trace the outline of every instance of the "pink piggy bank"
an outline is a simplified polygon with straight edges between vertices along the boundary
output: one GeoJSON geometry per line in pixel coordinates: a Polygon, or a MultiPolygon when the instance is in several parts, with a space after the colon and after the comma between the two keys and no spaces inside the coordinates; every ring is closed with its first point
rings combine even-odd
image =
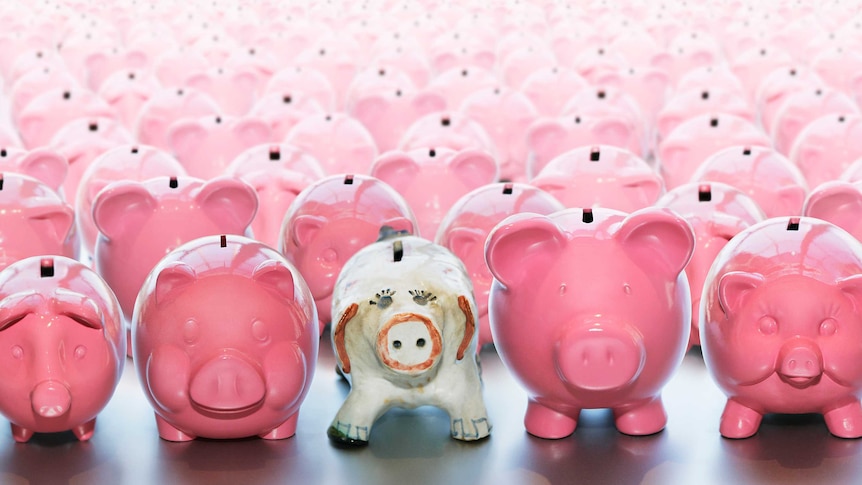
{"type": "Polygon", "coordinates": [[[439,225],[448,210],[459,198],[472,190],[497,180],[498,170],[496,161],[484,151],[469,149],[459,151],[443,148],[419,148],[408,152],[394,151],[383,154],[374,163],[371,170],[371,175],[387,183],[403,196],[412,209],[419,223],[419,234],[424,235],[436,234],[439,225]]]}
{"type": "Polygon", "coordinates": [[[80,441],[89,440],[93,435],[96,417],[109,401],[119,381],[125,362],[126,342],[122,332],[122,317],[115,297],[103,280],[94,272],[79,262],[60,256],[35,256],[17,262],[0,273],[0,344],[6,350],[0,358],[0,412],[10,420],[14,441],[27,442],[34,433],[49,433],[71,430],[80,441]]]}
{"type": "Polygon", "coordinates": [[[525,420],[526,431],[541,438],[558,439],[574,433],[581,409],[612,408],[618,431],[631,435],[648,435],[664,429],[667,418],[659,393],[683,358],[689,336],[690,316],[690,293],[683,270],[692,255],[695,242],[691,225],[668,209],[647,208],[628,215],[608,209],[569,209],[546,216],[522,213],[503,220],[491,233],[486,244],[486,259],[495,279],[491,292],[489,315],[497,350],[505,365],[527,389],[529,400],[525,420]]]}
{"type": "Polygon", "coordinates": [[[696,239],[696,246],[691,260],[685,269],[691,291],[692,299],[692,316],[689,346],[700,345],[699,324],[699,307],[705,278],[717,254],[727,243],[730,239],[743,230],[765,219],[765,216],[754,200],[736,188],[722,183],[691,183],[677,187],[663,196],[656,202],[655,206],[671,209],[684,218],[692,225],[696,239]]]}
{"type": "Polygon", "coordinates": [[[2,172],[0,176],[0,269],[27,257],[39,255],[60,255],[72,258],[77,258],[79,246],[74,228],[74,210],[55,191],[45,184],[29,176],[11,172],[2,172]]]}
{"type": "Polygon", "coordinates": [[[257,145],[269,142],[271,138],[271,130],[268,124],[256,118],[238,118],[217,115],[193,119],[183,119],[172,124],[168,132],[168,137],[173,153],[186,169],[190,175],[205,179],[211,179],[224,174],[226,168],[236,156],[245,150],[257,145]]]}
{"type": "Polygon", "coordinates": [[[137,371],[145,393],[154,409],[159,436],[167,441],[187,441],[199,437],[225,439],[258,436],[265,439],[285,439],[295,434],[299,408],[310,386],[317,359],[318,341],[315,310],[309,290],[295,269],[274,249],[244,237],[223,235],[200,238],[181,246],[166,256],[147,278],[136,304],[133,319],[133,353],[137,371]]]}
{"type": "Polygon", "coordinates": [[[127,318],[131,317],[135,299],[148,273],[167,253],[184,243],[196,238],[214,234],[245,234],[258,208],[258,200],[253,188],[240,180],[224,177],[205,182],[191,177],[171,177],[161,176],[143,182],[125,181],[114,182],[100,192],[93,203],[93,218],[100,233],[95,246],[94,267],[113,289],[127,318]]]}
{"type": "Polygon", "coordinates": [[[68,162],[64,156],[52,150],[41,148],[29,151],[19,148],[6,147],[0,146],[0,171],[18,173],[30,176],[48,185],[52,189],[62,195],[62,188],[68,172],[68,162]]]}
{"type": "Polygon", "coordinates": [[[828,114],[859,113],[859,109],[851,96],[833,89],[814,87],[790,95],[777,110],[773,118],[770,132],[776,149],[783,154],[788,155],[796,139],[804,128],[813,121],[828,114]]]}
{"type": "Polygon", "coordinates": [[[531,100],[540,115],[545,116],[556,116],[562,114],[563,103],[559,103],[561,99],[568,99],[571,95],[588,87],[589,83],[582,77],[574,71],[565,67],[557,66],[540,68],[528,76],[520,86],[520,91],[531,100]]]}
{"type": "Polygon", "coordinates": [[[789,157],[800,169],[811,187],[816,187],[824,182],[838,179],[845,170],[856,160],[862,157],[862,114],[854,113],[825,115],[811,122],[799,133],[791,149],[789,157]]]}
{"type": "Polygon", "coordinates": [[[210,115],[215,116],[219,111],[219,105],[209,96],[196,90],[188,88],[166,88],[154,93],[140,109],[134,131],[139,142],[165,150],[171,150],[168,132],[172,124],[182,118],[197,118],[210,115]]]}
{"type": "Polygon", "coordinates": [[[483,150],[493,155],[497,153],[497,148],[485,129],[479,123],[463,113],[445,111],[428,114],[416,120],[413,124],[409,126],[399,142],[399,148],[403,150],[410,150],[431,147],[443,147],[454,150],[460,150],[471,148],[483,150]]]}
{"type": "Polygon", "coordinates": [[[20,135],[25,147],[34,148],[47,145],[58,131],[69,122],[78,118],[93,118],[102,117],[113,118],[115,114],[113,108],[94,93],[78,88],[56,88],[36,96],[20,113],[17,122],[20,135]]]}
{"type": "Polygon", "coordinates": [[[450,209],[441,223],[434,242],[447,248],[463,262],[471,279],[476,298],[479,335],[478,349],[493,342],[488,316],[488,299],[493,278],[484,259],[484,245],[488,234],[500,221],[515,213],[528,212],[546,215],[564,209],[563,205],[548,193],[526,184],[518,183],[496,183],[479,187],[460,198],[450,209]]]}
{"type": "Polygon", "coordinates": [[[740,233],[719,253],[706,281],[701,306],[701,344],[707,369],[728,399],[720,420],[720,433],[727,438],[748,438],[757,432],[765,413],[823,413],[828,430],[834,435],[846,438],[862,438],[862,408],[859,396],[862,391],[862,352],[857,343],[862,341],[862,319],[858,310],[862,293],[862,245],[838,227],[814,217],[771,218],[740,233]]]}
{"type": "Polygon", "coordinates": [[[665,191],[663,179],[644,160],[627,150],[611,146],[600,145],[577,148],[566,152],[550,161],[530,182],[534,186],[548,192],[567,207],[604,207],[629,212],[652,205],[665,191]]]}
{"type": "Polygon", "coordinates": [[[410,208],[401,195],[380,180],[368,176],[347,174],[330,176],[317,182],[303,190],[292,203],[283,219],[282,229],[277,247],[298,269],[309,286],[316,303],[321,333],[331,318],[331,299],[335,282],[345,262],[360,249],[377,240],[381,227],[388,226],[394,230],[416,234],[418,226],[410,208]]]}
{"type": "Polygon", "coordinates": [[[328,175],[357,172],[367,173],[378,154],[377,146],[372,136],[359,120],[342,113],[320,113],[308,116],[293,127],[284,139],[284,143],[300,148],[317,159],[328,175]]]}

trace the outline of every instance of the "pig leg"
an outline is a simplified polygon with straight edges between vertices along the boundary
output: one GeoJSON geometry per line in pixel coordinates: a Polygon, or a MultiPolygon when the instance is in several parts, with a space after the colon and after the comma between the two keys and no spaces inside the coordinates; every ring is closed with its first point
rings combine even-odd
{"type": "Polygon", "coordinates": [[[525,417],[525,425],[527,432],[535,436],[546,439],[560,439],[571,435],[576,429],[579,410],[571,414],[564,414],[549,408],[530,398],[525,417]]]}
{"type": "Polygon", "coordinates": [[[440,405],[449,415],[451,420],[450,427],[451,436],[455,439],[466,441],[480,440],[490,435],[491,426],[481,393],[481,386],[477,381],[470,393],[460,393],[450,395],[454,398],[451,402],[444,402],[440,405]]]}
{"type": "Polygon", "coordinates": [[[751,437],[758,431],[762,418],[762,414],[742,404],[731,398],[728,400],[720,420],[720,434],[727,438],[739,439],[751,437]]]}
{"type": "Polygon", "coordinates": [[[372,391],[363,388],[363,390],[352,389],[327,430],[327,434],[332,441],[340,444],[360,446],[367,444],[373,423],[388,407],[383,401],[388,397],[385,391],[378,387],[372,391]]]}
{"type": "Polygon", "coordinates": [[[653,434],[662,430],[665,426],[667,422],[667,416],[660,396],[655,396],[657,397],[619,407],[613,409],[615,420],[615,424],[619,432],[629,435],[640,436],[653,434]]]}
{"type": "Polygon", "coordinates": [[[159,437],[167,441],[179,442],[192,441],[195,437],[187,434],[174,427],[157,414],[155,415],[159,437]]]}
{"type": "Polygon", "coordinates": [[[90,439],[93,435],[95,427],[95,423],[96,419],[94,419],[73,428],[72,431],[79,441],[85,441],[90,439]]]}
{"type": "Polygon", "coordinates": [[[20,443],[24,443],[28,441],[34,435],[34,431],[24,428],[13,423],[11,426],[11,430],[13,438],[16,442],[20,443]]]}
{"type": "Polygon", "coordinates": [[[266,433],[260,434],[259,437],[263,439],[272,440],[286,439],[295,435],[296,431],[298,412],[290,416],[287,420],[277,427],[266,433]]]}
{"type": "Polygon", "coordinates": [[[824,418],[830,433],[838,437],[845,438],[858,438],[862,437],[862,406],[859,401],[854,401],[848,404],[824,413],[824,418]]]}

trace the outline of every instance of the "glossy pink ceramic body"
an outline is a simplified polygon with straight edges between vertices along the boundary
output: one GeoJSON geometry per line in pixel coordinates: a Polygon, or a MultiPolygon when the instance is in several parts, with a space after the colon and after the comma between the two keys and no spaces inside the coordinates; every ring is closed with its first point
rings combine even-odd
{"type": "Polygon", "coordinates": [[[460,198],[450,209],[442,221],[435,237],[435,243],[442,245],[454,253],[464,264],[472,282],[478,313],[479,341],[478,348],[493,342],[488,316],[488,300],[493,279],[485,260],[484,247],[488,235],[497,224],[508,216],[518,213],[528,212],[546,215],[564,209],[563,205],[549,194],[530,185],[519,183],[494,183],[477,188],[460,198]]]}
{"type": "Polygon", "coordinates": [[[308,284],[315,301],[320,322],[320,333],[331,320],[331,298],[335,282],[345,262],[359,250],[378,239],[381,227],[388,226],[397,231],[404,230],[416,235],[419,227],[405,199],[389,186],[377,179],[365,175],[349,174],[331,176],[316,182],[301,192],[293,202],[284,216],[282,228],[277,247],[298,269],[308,284]]]}
{"type": "Polygon", "coordinates": [[[142,181],[157,177],[181,177],[186,175],[185,170],[179,162],[167,153],[151,146],[126,144],[110,149],[93,160],[81,176],[74,202],[77,226],[83,248],[91,258],[94,253],[99,232],[93,219],[92,206],[99,192],[113,182],[123,180],[142,181]]]}
{"type": "Polygon", "coordinates": [[[838,179],[841,175],[853,162],[862,157],[862,114],[854,113],[825,115],[809,123],[799,134],[794,142],[789,155],[790,160],[798,166],[804,175],[810,187],[814,188],[824,182],[838,179]]]}
{"type": "Polygon", "coordinates": [[[0,191],[0,269],[27,257],[39,255],[59,255],[75,259],[78,255],[79,246],[74,225],[74,210],[54,190],[44,183],[29,176],[12,172],[2,172],[0,191]]]}
{"type": "Polygon", "coordinates": [[[777,151],[771,148],[754,146],[738,146],[727,148],[715,153],[704,161],[692,177],[692,182],[719,182],[734,186],[750,196],[759,206],[767,217],[790,216],[801,214],[802,206],[808,192],[808,186],[803,175],[797,167],[777,151]]]}
{"type": "Polygon", "coordinates": [[[265,121],[271,127],[273,140],[282,140],[293,127],[307,117],[325,113],[326,111],[317,100],[301,91],[286,90],[280,91],[274,91],[266,94],[259,98],[249,112],[249,116],[265,121]]]}
{"type": "Polygon", "coordinates": [[[767,133],[772,133],[772,129],[776,116],[785,103],[790,97],[799,92],[817,89],[823,87],[823,82],[811,68],[800,64],[793,65],[777,68],[762,79],[756,95],[756,102],[760,116],[761,125],[767,133]]]}
{"type": "Polygon", "coordinates": [[[246,115],[256,101],[257,91],[263,84],[260,78],[254,71],[246,69],[232,69],[225,67],[214,67],[202,72],[191,75],[185,80],[185,85],[207,94],[219,104],[220,112],[230,116],[240,117],[246,115]]]}
{"type": "Polygon", "coordinates": [[[326,173],[331,175],[345,173],[368,173],[371,165],[379,152],[371,134],[357,119],[342,113],[319,113],[304,118],[290,130],[284,139],[284,143],[298,147],[318,160],[326,173]]]}
{"type": "Polygon", "coordinates": [[[850,183],[843,181],[831,181],[822,184],[811,191],[806,198],[803,208],[802,215],[821,219],[836,225],[847,231],[858,240],[862,241],[862,189],[862,182],[857,181],[850,183]]]}
{"type": "MultiPolygon", "coordinates": [[[[647,157],[648,152],[647,143],[648,136],[653,130],[650,119],[645,116],[636,100],[616,86],[618,82],[614,82],[610,85],[598,84],[594,87],[587,88],[573,94],[567,101],[563,109],[564,116],[573,117],[596,117],[601,119],[612,120],[625,124],[631,134],[627,144],[625,147],[642,157],[647,157]]],[[[611,76],[604,76],[611,80],[611,76]]],[[[661,92],[656,94],[661,97],[661,92]]]]}
{"type": "Polygon", "coordinates": [[[167,134],[171,147],[171,151],[182,164],[190,175],[204,179],[211,179],[224,174],[226,168],[235,157],[247,149],[271,141],[271,130],[269,125],[261,120],[253,118],[239,118],[217,115],[192,119],[186,118],[172,124],[167,134]]]}
{"type": "Polygon", "coordinates": [[[196,118],[219,114],[219,106],[211,97],[199,91],[189,88],[176,87],[178,88],[166,88],[154,93],[150,99],[140,108],[134,131],[138,142],[169,151],[171,147],[168,132],[171,125],[182,118],[196,118]]]}
{"type": "Polygon", "coordinates": [[[63,185],[69,169],[67,159],[61,154],[47,148],[40,148],[29,151],[21,148],[6,147],[0,146],[0,171],[18,173],[30,176],[46,184],[63,196],[63,185]]]}
{"type": "Polygon", "coordinates": [[[862,269],[862,245],[843,230],[827,222],[807,217],[784,217],[767,220],[740,233],[720,252],[706,280],[701,307],[701,342],[705,364],[715,381],[728,398],[720,423],[720,433],[727,438],[748,438],[757,432],[763,415],[767,413],[823,413],[828,430],[838,437],[855,438],[862,436],[862,373],[858,364],[862,351],[856,343],[862,339],[862,318],[858,312],[862,269]]]}
{"type": "Polygon", "coordinates": [[[192,177],[172,177],[160,176],[143,182],[129,181],[117,181],[100,191],[93,203],[93,218],[100,233],[95,246],[94,267],[113,289],[127,318],[131,317],[136,298],[147,275],[165,255],[182,244],[196,238],[214,234],[245,234],[257,210],[258,200],[253,188],[238,179],[223,177],[206,182],[192,177]]]}
{"type": "Polygon", "coordinates": [[[318,340],[315,309],[309,290],[296,270],[273,248],[240,236],[209,236],[189,242],[166,256],[152,272],[141,290],[133,317],[133,356],[143,390],[154,409],[160,438],[170,441],[187,441],[197,437],[225,439],[259,436],[265,439],[285,439],[295,434],[299,408],[310,386],[317,360],[318,340]]]}
{"type": "Polygon", "coordinates": [[[370,171],[371,175],[387,183],[403,196],[412,209],[419,224],[418,231],[420,235],[432,235],[436,233],[440,223],[447,212],[458,199],[467,193],[481,186],[498,181],[498,170],[496,160],[483,151],[472,149],[455,150],[431,147],[423,149],[419,148],[408,151],[393,151],[382,154],[374,163],[370,171]]]}
{"type": "Polygon", "coordinates": [[[99,96],[112,106],[118,118],[129,131],[134,130],[141,109],[152,96],[160,90],[160,86],[155,77],[139,70],[122,70],[113,73],[103,81],[98,92],[99,96]]]}
{"type": "Polygon", "coordinates": [[[506,218],[491,233],[486,244],[486,259],[495,279],[491,292],[489,315],[495,345],[505,365],[528,391],[529,401],[524,425],[530,434],[547,439],[563,438],[574,432],[581,409],[612,408],[618,431],[631,435],[647,435],[663,430],[667,419],[659,393],[681,361],[690,335],[690,293],[683,269],[694,251],[695,239],[691,226],[671,210],[651,208],[628,214],[606,209],[569,209],[546,216],[524,213],[506,218]]]}
{"type": "Polygon", "coordinates": [[[687,183],[697,169],[709,156],[722,149],[737,145],[770,147],[772,141],[751,122],[733,115],[718,113],[699,115],[684,122],[672,130],[659,144],[658,153],[662,174],[669,189],[687,183]]]}
{"type": "Polygon", "coordinates": [[[309,97],[313,99],[326,111],[330,112],[336,110],[336,98],[335,89],[326,76],[319,71],[309,66],[298,66],[286,68],[275,73],[270,79],[264,88],[264,93],[268,94],[275,93],[309,97]]]}
{"type": "Polygon", "coordinates": [[[253,147],[240,154],[226,169],[226,175],[243,179],[256,190],[259,201],[259,207],[251,226],[254,238],[272,247],[278,247],[278,242],[284,217],[288,209],[300,192],[313,183],[325,177],[325,173],[319,162],[315,158],[294,146],[285,144],[268,144],[253,147]]]}
{"type": "Polygon", "coordinates": [[[79,440],[88,440],[93,436],[96,417],[109,401],[121,376],[125,361],[126,346],[122,318],[116,298],[102,279],[85,265],[65,257],[40,255],[19,261],[0,272],[0,345],[7,349],[0,358],[0,413],[10,420],[13,440],[26,443],[35,433],[51,433],[71,430],[79,440]]]}
{"type": "Polygon", "coordinates": [[[775,114],[770,133],[776,149],[784,155],[789,155],[793,145],[802,130],[810,123],[819,118],[828,114],[839,114],[859,113],[858,107],[851,96],[840,91],[820,86],[805,89],[789,96],[775,114]]]}
{"type": "Polygon", "coordinates": [[[539,114],[543,116],[556,116],[561,114],[564,104],[559,101],[563,98],[568,98],[571,94],[589,86],[588,82],[573,70],[562,66],[540,68],[528,76],[520,86],[520,91],[532,101],[539,114]]]}
{"type": "Polygon", "coordinates": [[[552,159],[535,177],[530,180],[530,184],[551,194],[566,207],[603,207],[629,212],[652,205],[665,191],[664,183],[661,176],[642,159],[628,150],[607,145],[577,147],[552,159]]]}
{"type": "Polygon", "coordinates": [[[683,122],[696,116],[718,112],[730,114],[754,123],[757,119],[757,114],[754,107],[745,95],[737,91],[718,88],[710,89],[691,89],[683,91],[677,91],[663,106],[657,116],[657,134],[659,140],[663,140],[670,134],[672,130],[683,122]]]}
{"type": "Polygon", "coordinates": [[[440,95],[432,91],[419,90],[408,86],[399,86],[383,91],[368,92],[362,95],[358,95],[350,107],[351,115],[362,123],[372,136],[380,152],[396,149],[400,140],[404,134],[413,123],[424,116],[434,112],[446,110],[446,100],[440,95]]]}
{"type": "Polygon", "coordinates": [[[428,114],[420,118],[407,128],[399,143],[399,150],[410,150],[422,148],[448,148],[454,150],[462,150],[468,148],[483,150],[493,155],[497,154],[497,148],[485,129],[480,124],[461,112],[453,111],[445,111],[428,114]]]}
{"type": "Polygon", "coordinates": [[[10,105],[9,107],[11,118],[17,122],[21,113],[27,105],[41,93],[54,89],[67,87],[76,85],[76,81],[73,76],[67,69],[61,68],[46,68],[33,70],[20,78],[13,84],[6,87],[9,91],[10,105]]]}
{"type": "Polygon", "coordinates": [[[25,147],[34,148],[47,145],[58,131],[69,122],[80,117],[95,118],[102,117],[113,118],[115,113],[112,107],[94,93],[80,88],[65,87],[53,89],[36,96],[21,112],[17,121],[18,130],[25,147]]]}
{"type": "Polygon", "coordinates": [[[696,243],[692,258],[685,269],[692,295],[691,331],[688,347],[700,345],[699,324],[699,309],[702,291],[706,276],[717,254],[736,234],[765,219],[765,215],[753,199],[738,189],[726,184],[713,182],[711,183],[691,183],[680,186],[670,191],[658,200],[654,206],[671,209],[688,221],[694,230],[696,243]]]}
{"type": "Polygon", "coordinates": [[[444,96],[450,109],[460,106],[461,102],[474,92],[484,88],[497,86],[499,82],[492,71],[477,65],[464,65],[450,68],[439,72],[430,82],[428,87],[444,96]]]}

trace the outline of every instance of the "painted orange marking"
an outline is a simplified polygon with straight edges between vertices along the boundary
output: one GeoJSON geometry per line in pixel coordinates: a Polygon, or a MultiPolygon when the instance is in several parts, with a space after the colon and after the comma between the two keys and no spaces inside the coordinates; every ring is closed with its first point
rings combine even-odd
{"type": "Polygon", "coordinates": [[[350,373],[351,367],[349,357],[346,350],[345,341],[345,331],[347,323],[358,313],[358,304],[352,303],[342,315],[336,327],[334,335],[336,351],[337,354],[342,363],[342,371],[345,373],[350,373]]]}
{"type": "Polygon", "coordinates": [[[458,302],[459,306],[466,318],[464,335],[456,356],[456,360],[462,360],[475,332],[475,322],[469,301],[465,296],[462,295],[458,297],[458,302]]]}
{"type": "Polygon", "coordinates": [[[395,370],[408,371],[421,371],[430,368],[442,351],[442,340],[440,334],[434,326],[430,319],[422,315],[411,313],[401,313],[392,316],[378,334],[377,343],[377,350],[385,365],[395,370]],[[389,356],[388,347],[388,335],[390,328],[409,321],[417,321],[421,322],[425,325],[431,339],[432,349],[428,359],[426,361],[413,365],[405,365],[394,359],[389,356]]]}

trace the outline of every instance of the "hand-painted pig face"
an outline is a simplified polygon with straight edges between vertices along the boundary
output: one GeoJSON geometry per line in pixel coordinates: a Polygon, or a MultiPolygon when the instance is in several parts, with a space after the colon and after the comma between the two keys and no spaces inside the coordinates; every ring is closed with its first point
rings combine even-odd
{"type": "Polygon", "coordinates": [[[317,306],[321,329],[330,321],[332,292],[337,278],[345,262],[359,250],[377,240],[381,227],[388,226],[397,231],[402,230],[416,234],[418,226],[411,210],[403,198],[388,185],[375,178],[359,175],[340,175],[326,178],[306,188],[294,201],[285,215],[278,246],[283,254],[295,264],[309,285],[317,306]]]}
{"type": "Polygon", "coordinates": [[[74,260],[62,257],[37,256],[22,260],[5,269],[0,277],[0,343],[5,351],[0,354],[0,412],[11,421],[13,438],[19,442],[27,442],[34,432],[57,432],[71,430],[79,440],[87,440],[93,435],[96,416],[108,402],[119,380],[125,361],[126,342],[122,330],[122,317],[116,299],[107,286],[92,270],[74,260]]]}
{"type": "Polygon", "coordinates": [[[608,209],[570,209],[549,215],[521,214],[504,219],[492,232],[486,244],[486,260],[496,280],[491,290],[490,317],[496,347],[506,365],[527,389],[531,397],[525,420],[528,433],[547,438],[562,438],[574,432],[580,409],[603,407],[614,408],[617,428],[625,434],[651,434],[663,428],[667,419],[657,395],[683,357],[688,339],[690,296],[683,269],[691,257],[695,241],[690,225],[670,210],[649,208],[628,215],[608,209]]]}
{"type": "Polygon", "coordinates": [[[170,441],[185,441],[200,437],[220,439],[259,436],[265,439],[290,438],[295,432],[299,407],[309,387],[317,359],[318,337],[314,307],[310,293],[295,269],[272,248],[244,237],[221,235],[201,238],[179,247],[163,259],[148,278],[137,301],[133,319],[133,354],[144,391],[154,408],[160,437],[170,441]]]}

